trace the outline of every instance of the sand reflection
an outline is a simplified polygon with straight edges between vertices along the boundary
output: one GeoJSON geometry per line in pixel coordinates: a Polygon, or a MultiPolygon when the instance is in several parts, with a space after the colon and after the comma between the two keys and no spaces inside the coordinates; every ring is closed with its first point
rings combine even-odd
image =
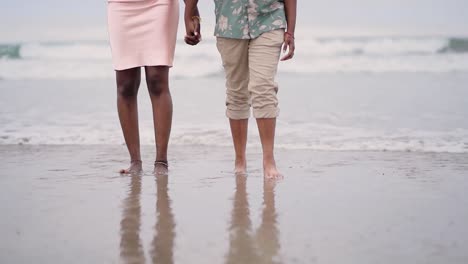
{"type": "Polygon", "coordinates": [[[226,263],[230,264],[239,263],[280,263],[279,254],[280,245],[279,240],[279,231],[277,225],[277,215],[275,207],[275,192],[276,180],[265,180],[263,191],[263,208],[262,212],[261,223],[256,232],[253,232],[248,199],[247,186],[247,178],[240,175],[236,177],[236,191],[234,197],[231,221],[229,228],[230,235],[229,250],[226,257],[226,263]]]}
{"type": "Polygon", "coordinates": [[[168,194],[168,175],[158,175],[156,178],[157,195],[156,210],[157,221],[154,227],[155,233],[152,243],[151,254],[152,263],[170,264],[174,263],[173,254],[175,235],[175,223],[172,211],[170,198],[168,194]]]}
{"type": "Polygon", "coordinates": [[[257,229],[256,238],[257,243],[259,247],[260,256],[262,263],[280,263],[279,254],[280,246],[279,237],[279,233],[276,209],[275,204],[275,188],[278,180],[270,179],[265,179],[263,189],[263,208],[260,227],[257,229]]]}
{"type": "MultiPolygon", "coordinates": [[[[141,187],[141,176],[131,176],[131,180],[127,197],[123,202],[123,208],[121,226],[120,258],[123,263],[130,263],[132,264],[145,263],[145,255],[140,236],[141,222],[141,207],[140,203],[141,187]]],[[[175,222],[171,207],[171,201],[168,194],[168,175],[158,175],[156,178],[156,188],[157,192],[156,203],[156,222],[154,226],[154,237],[150,246],[150,252],[151,263],[160,263],[169,264],[174,263],[173,256],[173,252],[175,236],[175,222]]]]}
{"type": "Polygon", "coordinates": [[[141,176],[137,175],[132,175],[129,187],[128,195],[123,202],[123,206],[122,219],[120,225],[120,233],[121,237],[120,246],[120,254],[121,260],[125,263],[129,263],[136,264],[145,262],[144,252],[140,237],[141,217],[141,207],[140,203],[141,185],[141,176]]]}

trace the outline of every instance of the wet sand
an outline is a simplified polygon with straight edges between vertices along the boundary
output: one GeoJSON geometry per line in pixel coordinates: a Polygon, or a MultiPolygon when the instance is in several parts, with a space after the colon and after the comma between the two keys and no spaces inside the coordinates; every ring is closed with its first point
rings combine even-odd
{"type": "Polygon", "coordinates": [[[468,154],[392,152],[317,152],[294,150],[278,150],[278,164],[286,178],[280,181],[263,181],[259,149],[249,149],[249,177],[237,177],[232,174],[231,150],[227,148],[175,146],[171,150],[171,171],[168,177],[151,175],[152,147],[143,147],[145,174],[140,177],[119,175],[116,171],[126,164],[126,152],[123,146],[87,146],[81,145],[41,146],[1,145],[0,150],[0,213],[0,263],[327,263],[468,263],[468,154]]]}

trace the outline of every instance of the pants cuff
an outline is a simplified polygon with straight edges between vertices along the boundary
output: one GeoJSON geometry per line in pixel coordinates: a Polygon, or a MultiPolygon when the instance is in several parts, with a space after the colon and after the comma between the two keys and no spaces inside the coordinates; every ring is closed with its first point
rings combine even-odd
{"type": "Polygon", "coordinates": [[[257,109],[253,109],[253,115],[256,119],[263,118],[276,118],[280,115],[279,114],[280,111],[278,107],[269,107],[267,108],[257,109]]]}
{"type": "Polygon", "coordinates": [[[250,116],[250,109],[242,111],[238,111],[227,109],[226,112],[226,116],[230,119],[237,120],[248,119],[250,116]]]}

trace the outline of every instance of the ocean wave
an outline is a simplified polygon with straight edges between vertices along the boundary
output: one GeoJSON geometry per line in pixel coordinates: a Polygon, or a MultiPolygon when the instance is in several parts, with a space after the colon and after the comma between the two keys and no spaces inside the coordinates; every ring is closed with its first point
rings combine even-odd
{"type": "Polygon", "coordinates": [[[468,39],[460,38],[450,38],[447,45],[439,50],[440,53],[468,53],[468,39]]]}
{"type": "Polygon", "coordinates": [[[109,47],[106,42],[45,42],[43,43],[34,43],[12,44],[0,44],[0,58],[4,59],[21,60],[38,60],[42,61],[55,60],[110,60],[110,52],[109,47]]]}
{"type": "Polygon", "coordinates": [[[6,44],[0,44],[0,59],[4,58],[5,59],[20,59],[21,57],[20,51],[21,49],[21,45],[19,44],[12,44],[14,45],[6,44]]]}
{"type": "MultiPolygon", "coordinates": [[[[422,38],[400,37],[334,38],[318,38],[302,39],[298,37],[298,41],[299,47],[308,47],[302,50],[302,54],[322,56],[365,55],[404,55],[408,54],[431,55],[441,53],[468,53],[468,38],[442,38],[434,37],[422,38]]],[[[48,42],[13,44],[0,44],[0,58],[11,59],[110,59],[110,51],[109,44],[104,41],[88,41],[84,42],[48,42]]],[[[193,54],[194,47],[187,47],[179,40],[177,50],[177,55],[184,57],[189,55],[195,58],[199,57],[211,56],[218,53],[205,49],[196,49],[197,54],[193,54]]],[[[214,46],[215,42],[209,39],[202,42],[201,46],[214,46]]]]}
{"type": "Polygon", "coordinates": [[[357,55],[368,56],[379,56],[412,55],[428,56],[443,53],[463,53],[468,52],[468,39],[460,38],[449,38],[429,37],[425,38],[397,37],[368,37],[366,38],[323,38],[298,40],[298,43],[308,47],[307,54],[318,56],[325,56],[329,57],[340,56],[353,56],[357,55]]]}
{"type": "MultiPolygon", "coordinates": [[[[423,131],[402,129],[393,132],[367,129],[356,127],[343,127],[314,124],[304,124],[293,127],[278,127],[276,147],[282,149],[321,151],[380,151],[413,152],[460,153],[468,153],[468,129],[458,129],[451,131],[423,131]],[[313,130],[308,129],[313,126],[313,130]]],[[[11,129],[7,131],[0,131],[0,145],[18,144],[23,145],[109,145],[124,144],[123,139],[115,122],[104,126],[96,121],[95,123],[73,127],[41,126],[18,129],[11,129]]],[[[226,127],[222,125],[210,125],[206,124],[197,126],[174,126],[171,137],[171,145],[186,146],[231,147],[232,143],[231,137],[226,127]]],[[[142,125],[141,134],[141,145],[154,145],[154,140],[151,125],[142,125]]],[[[260,148],[261,144],[257,132],[249,132],[249,147],[260,148]]]]}
{"type": "MultiPolygon", "coordinates": [[[[468,72],[468,39],[460,38],[443,38],[435,37],[421,38],[399,37],[337,38],[306,38],[298,35],[296,55],[293,61],[279,64],[282,72],[303,73],[371,72],[464,72],[468,72]]],[[[7,80],[30,79],[84,79],[113,78],[110,47],[106,41],[84,41],[80,42],[44,42],[32,43],[0,44],[0,76],[7,80]]],[[[179,41],[176,49],[175,66],[172,70],[172,76],[179,79],[196,77],[217,76],[222,72],[222,67],[214,39],[208,39],[195,47],[185,45],[179,41]]]]}

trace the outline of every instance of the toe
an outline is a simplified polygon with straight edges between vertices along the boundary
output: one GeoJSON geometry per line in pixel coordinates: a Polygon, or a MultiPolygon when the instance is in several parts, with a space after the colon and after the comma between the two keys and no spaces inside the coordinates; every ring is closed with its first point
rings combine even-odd
{"type": "Polygon", "coordinates": [[[274,169],[275,170],[267,170],[264,172],[265,178],[272,179],[281,179],[283,178],[282,174],[280,174],[278,170],[274,169]]]}

